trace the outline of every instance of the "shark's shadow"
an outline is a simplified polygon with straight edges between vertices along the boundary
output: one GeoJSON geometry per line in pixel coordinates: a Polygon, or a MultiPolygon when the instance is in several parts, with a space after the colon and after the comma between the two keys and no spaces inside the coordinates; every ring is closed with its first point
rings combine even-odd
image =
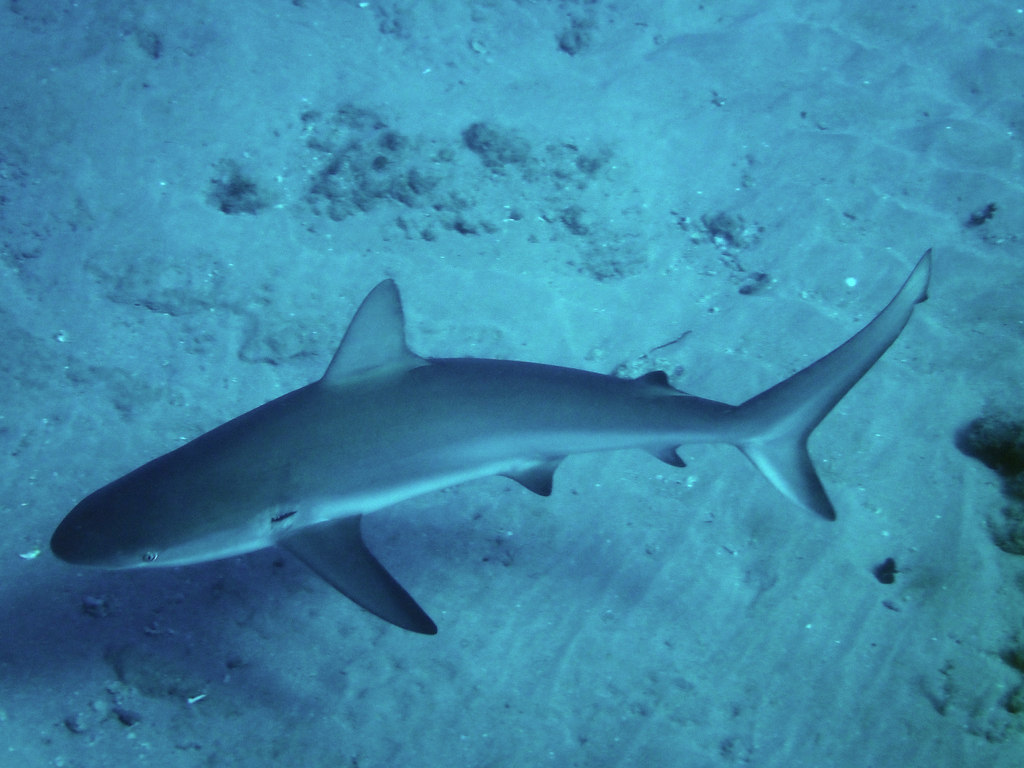
{"type": "MultiPolygon", "coordinates": [[[[54,718],[66,717],[71,687],[100,698],[109,695],[116,706],[122,696],[108,687],[109,682],[144,709],[146,699],[187,702],[202,694],[240,706],[318,712],[326,706],[306,685],[297,683],[290,654],[300,653],[310,635],[320,631],[319,644],[329,646],[339,668],[382,643],[436,644],[460,641],[458,631],[441,638],[427,638],[390,626],[348,601],[282,548],[269,548],[240,557],[182,567],[109,571],[39,563],[46,571],[42,578],[8,584],[4,598],[6,621],[0,640],[1,690],[37,690],[54,700],[54,718]]],[[[464,499],[453,493],[407,503],[418,508],[412,514],[402,506],[369,517],[366,540],[389,570],[449,626],[463,603],[475,606],[480,615],[467,618],[496,623],[512,621],[518,594],[500,595],[502,589],[530,590],[538,560],[561,563],[554,577],[564,588],[566,602],[578,603],[581,616],[586,615],[587,589],[598,590],[614,563],[630,557],[626,544],[602,557],[583,557],[567,565],[568,554],[551,550],[581,543],[568,537],[562,543],[545,541],[541,533],[517,545],[533,551],[516,560],[494,534],[496,519],[473,510],[501,505],[510,492],[529,499],[531,504],[551,505],[500,479],[464,499]],[[478,604],[481,589],[496,599],[478,604]]]]}

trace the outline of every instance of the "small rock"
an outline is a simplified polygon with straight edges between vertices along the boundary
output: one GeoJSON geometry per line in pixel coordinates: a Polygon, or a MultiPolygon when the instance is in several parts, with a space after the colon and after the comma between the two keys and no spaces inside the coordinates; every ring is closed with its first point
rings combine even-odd
{"type": "Polygon", "coordinates": [[[894,558],[887,558],[886,560],[872,569],[872,573],[881,584],[893,584],[895,581],[895,575],[899,573],[894,558]]]}
{"type": "Polygon", "coordinates": [[[82,600],[82,611],[88,615],[95,617],[104,617],[108,615],[109,611],[109,607],[106,601],[102,598],[98,598],[90,596],[85,596],[82,600]]]}
{"type": "Polygon", "coordinates": [[[132,726],[141,721],[141,715],[133,711],[115,705],[112,710],[120,722],[127,726],[132,726]]]}
{"type": "Polygon", "coordinates": [[[83,733],[86,729],[81,713],[75,713],[65,717],[63,721],[66,728],[72,733],[79,734],[83,733]]]}

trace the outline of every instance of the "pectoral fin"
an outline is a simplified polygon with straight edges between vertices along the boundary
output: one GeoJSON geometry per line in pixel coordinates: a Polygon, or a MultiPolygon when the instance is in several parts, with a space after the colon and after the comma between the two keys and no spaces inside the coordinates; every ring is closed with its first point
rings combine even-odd
{"type": "Polygon", "coordinates": [[[361,514],[303,528],[283,539],[279,543],[344,595],[368,611],[396,626],[418,633],[432,635],[437,633],[436,625],[408,593],[384,568],[366,546],[361,535],[361,514]]]}

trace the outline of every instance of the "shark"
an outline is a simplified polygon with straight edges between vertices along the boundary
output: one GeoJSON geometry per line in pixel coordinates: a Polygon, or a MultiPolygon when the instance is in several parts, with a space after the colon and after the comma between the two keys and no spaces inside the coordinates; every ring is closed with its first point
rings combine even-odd
{"type": "Polygon", "coordinates": [[[83,498],[58,525],[49,543],[54,556],[73,565],[118,569],[184,565],[237,556],[274,545],[282,546],[353,602],[391,624],[420,634],[435,634],[438,626],[370,551],[362,537],[362,516],[416,496],[483,477],[503,476],[544,497],[552,494],[555,469],[568,454],[640,448],[672,467],[684,467],[677,448],[687,444],[726,443],[737,447],[783,496],[826,521],[837,517],[807,450],[808,436],[900,335],[917,304],[927,299],[932,260],[929,248],[888,306],[848,341],[792,376],[736,406],[676,390],[662,370],[629,379],[574,368],[499,359],[421,357],[408,349],[400,291],[390,278],[378,284],[359,306],[322,378],[254,409],[145,464],[83,498]]]}

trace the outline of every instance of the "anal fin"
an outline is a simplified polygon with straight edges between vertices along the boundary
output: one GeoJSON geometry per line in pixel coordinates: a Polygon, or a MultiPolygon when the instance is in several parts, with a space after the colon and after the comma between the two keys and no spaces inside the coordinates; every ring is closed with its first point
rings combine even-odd
{"type": "Polygon", "coordinates": [[[665,463],[674,467],[681,468],[686,467],[685,463],[678,455],[677,450],[678,446],[651,446],[646,449],[651,455],[665,463]]]}
{"type": "Polygon", "coordinates": [[[361,514],[303,528],[283,539],[279,543],[345,596],[368,611],[396,626],[418,633],[432,635],[437,633],[437,626],[410,595],[386,570],[364,544],[361,532],[361,514]]]}
{"type": "Polygon", "coordinates": [[[531,492],[547,497],[552,493],[554,474],[564,456],[534,464],[524,469],[513,472],[504,473],[504,476],[515,481],[531,492]]]}

